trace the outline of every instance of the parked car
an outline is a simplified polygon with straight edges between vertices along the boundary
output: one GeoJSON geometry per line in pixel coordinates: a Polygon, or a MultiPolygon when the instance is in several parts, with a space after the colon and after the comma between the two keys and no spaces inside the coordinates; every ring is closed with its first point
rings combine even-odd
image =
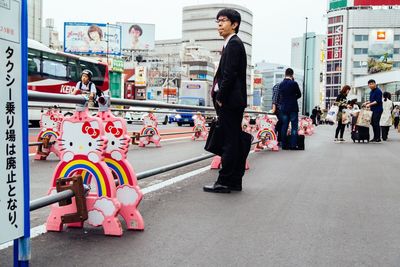
{"type": "Polygon", "coordinates": [[[137,123],[141,123],[143,119],[143,116],[150,111],[155,110],[154,115],[157,117],[158,123],[165,125],[169,122],[169,120],[170,114],[165,113],[163,112],[168,112],[171,110],[165,109],[156,108],[142,107],[130,107],[129,109],[133,111],[128,111],[125,113],[125,117],[124,117],[128,124],[137,123]],[[161,111],[164,113],[157,113],[157,111],[161,111]]]}

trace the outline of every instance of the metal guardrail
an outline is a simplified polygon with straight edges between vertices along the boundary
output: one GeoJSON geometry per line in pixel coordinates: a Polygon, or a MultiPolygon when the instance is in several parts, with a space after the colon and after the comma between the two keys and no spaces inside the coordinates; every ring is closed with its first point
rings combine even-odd
{"type": "MultiPolygon", "coordinates": [[[[84,104],[86,101],[85,97],[81,96],[63,95],[40,93],[32,91],[28,91],[28,95],[29,101],[59,102],[62,103],[84,104]]],[[[214,154],[208,154],[168,165],[142,172],[137,174],[137,179],[140,180],[176,169],[211,158],[215,156],[214,154]]],[[[46,206],[62,201],[70,199],[75,195],[74,191],[70,189],[58,193],[30,201],[30,212],[46,206]]],[[[123,100],[112,100],[111,103],[117,105],[137,106],[152,107],[156,106],[163,108],[180,108],[184,109],[212,111],[214,110],[213,108],[181,105],[145,103],[147,102],[132,100],[123,100]]],[[[91,190],[89,186],[85,185],[84,188],[85,192],[91,190]]],[[[32,143],[29,145],[39,145],[43,143],[38,142],[36,143],[32,143]]],[[[252,142],[252,145],[259,143],[260,141],[252,142]]],[[[256,112],[252,111],[252,113],[262,113],[260,112],[256,112]]],[[[169,133],[173,135],[177,133],[169,133]]]]}
{"type": "MultiPolygon", "coordinates": [[[[145,113],[151,111],[154,113],[161,114],[183,114],[188,112],[181,111],[177,111],[173,110],[169,111],[165,111],[157,110],[153,111],[149,108],[148,110],[130,109],[118,108],[110,108],[109,110],[115,112],[113,111],[122,112],[130,112],[145,113]]],[[[28,108],[37,109],[48,109],[53,108],[61,110],[75,110],[75,107],[68,106],[52,105],[37,105],[32,104],[28,105],[28,108]]],[[[206,115],[216,115],[215,111],[213,112],[208,112],[202,114],[206,115]]],[[[94,111],[98,111],[98,108],[89,108],[89,110],[94,111]]]]}
{"type": "MultiPolygon", "coordinates": [[[[214,107],[205,107],[185,105],[175,104],[160,103],[156,103],[144,101],[135,100],[121,99],[111,98],[111,105],[127,106],[140,107],[161,108],[172,109],[182,109],[198,111],[208,111],[215,112],[214,107]]],[[[82,104],[83,104],[87,101],[85,97],[81,95],[68,95],[52,94],[44,93],[28,90],[28,100],[31,101],[47,102],[52,103],[82,104]]],[[[269,114],[266,112],[256,111],[252,110],[245,110],[246,113],[253,114],[269,114]]]]}

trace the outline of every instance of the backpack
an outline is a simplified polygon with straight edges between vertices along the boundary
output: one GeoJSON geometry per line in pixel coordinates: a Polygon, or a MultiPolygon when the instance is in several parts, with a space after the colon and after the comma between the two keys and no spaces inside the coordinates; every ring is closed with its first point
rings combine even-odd
{"type": "MultiPolygon", "coordinates": [[[[95,86],[96,90],[96,92],[95,96],[93,100],[94,101],[94,105],[95,107],[99,107],[97,99],[102,96],[104,95],[103,91],[99,89],[95,86]]],[[[92,84],[93,84],[90,80],[87,87],[89,88],[89,92],[90,92],[92,84]]],[[[82,82],[80,82],[79,86],[79,90],[81,90],[82,86],[82,82]]]]}

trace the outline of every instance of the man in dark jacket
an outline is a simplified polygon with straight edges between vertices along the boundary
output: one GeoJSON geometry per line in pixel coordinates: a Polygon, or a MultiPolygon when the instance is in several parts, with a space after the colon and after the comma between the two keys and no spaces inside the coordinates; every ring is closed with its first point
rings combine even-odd
{"type": "Polygon", "coordinates": [[[244,110],[247,106],[247,91],[246,80],[247,58],[245,49],[241,40],[236,34],[238,33],[241,20],[241,16],[236,10],[230,9],[223,9],[217,14],[216,19],[219,34],[224,38],[224,44],[221,57],[216,75],[214,78],[214,85],[212,89],[212,98],[218,117],[218,122],[222,130],[224,138],[223,140],[221,162],[222,166],[217,180],[212,186],[204,186],[204,191],[218,193],[228,193],[232,190],[237,191],[242,191],[242,180],[245,170],[245,163],[247,155],[244,152],[241,139],[241,124],[243,117],[244,110]]]}
{"type": "Polygon", "coordinates": [[[297,149],[298,127],[298,115],[299,109],[297,100],[301,97],[301,92],[298,84],[294,80],[294,73],[293,69],[289,68],[285,72],[285,79],[281,83],[279,88],[278,101],[280,104],[281,111],[280,112],[280,119],[282,122],[281,130],[282,142],[282,148],[286,150],[290,149],[295,150],[297,149]],[[290,143],[287,142],[287,133],[289,125],[289,121],[291,125],[291,132],[290,143]]]}
{"type": "Polygon", "coordinates": [[[368,81],[368,85],[371,90],[370,93],[370,101],[365,103],[367,108],[368,107],[369,107],[373,113],[371,120],[371,124],[373,128],[374,137],[373,138],[370,142],[381,142],[381,140],[380,135],[381,137],[380,119],[383,111],[382,92],[380,88],[377,85],[375,80],[372,79],[368,81]]]}

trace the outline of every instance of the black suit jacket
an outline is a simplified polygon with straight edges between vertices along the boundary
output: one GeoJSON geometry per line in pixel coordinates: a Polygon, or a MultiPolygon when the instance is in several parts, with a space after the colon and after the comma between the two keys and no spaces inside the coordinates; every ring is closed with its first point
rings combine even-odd
{"type": "Polygon", "coordinates": [[[214,101],[217,100],[222,103],[222,106],[230,109],[247,108],[247,91],[246,80],[247,58],[244,46],[240,38],[236,35],[233,35],[224,49],[221,57],[216,75],[214,78],[218,84],[219,90],[215,94],[213,91],[213,99],[214,105],[218,110],[219,108],[214,101]]]}

